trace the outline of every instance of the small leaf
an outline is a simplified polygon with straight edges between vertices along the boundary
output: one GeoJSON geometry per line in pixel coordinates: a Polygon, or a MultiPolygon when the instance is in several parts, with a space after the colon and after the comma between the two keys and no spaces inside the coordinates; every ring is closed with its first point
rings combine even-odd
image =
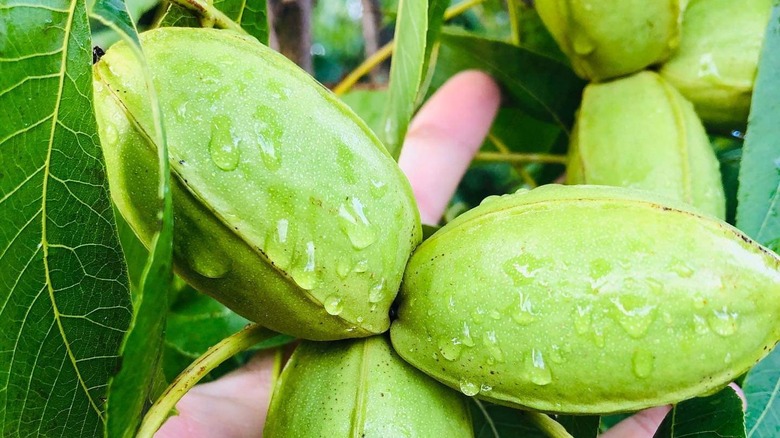
{"type": "Polygon", "coordinates": [[[772,438],[780,436],[780,348],[775,348],[769,356],[764,359],[747,374],[743,386],[748,406],[746,420],[749,438],[772,438]]]}
{"type": "Polygon", "coordinates": [[[780,137],[780,83],[777,76],[780,66],[780,5],[775,5],[766,32],[758,67],[758,71],[754,87],[751,109],[742,156],[739,184],[737,215],[736,223],[739,228],[758,242],[769,247],[777,252],[780,248],[780,147],[777,142],[780,137]]]}
{"type": "Polygon", "coordinates": [[[380,135],[391,155],[397,158],[400,154],[402,143],[415,109],[427,86],[426,79],[434,43],[438,36],[443,19],[443,14],[448,2],[444,0],[399,0],[398,17],[395,30],[395,53],[392,60],[390,76],[390,85],[384,125],[380,135]]]}
{"type": "MultiPolygon", "coordinates": [[[[262,43],[267,45],[269,36],[267,9],[267,4],[265,0],[214,0],[213,6],[225,14],[232,20],[241,25],[246,32],[256,38],[262,43]]],[[[158,22],[157,27],[211,27],[210,23],[203,23],[195,13],[171,1],[166,7],[166,11],[158,22]]]]}
{"type": "Polygon", "coordinates": [[[488,73],[503,85],[511,100],[508,104],[542,121],[552,123],[568,133],[574,119],[574,114],[580,102],[581,93],[585,83],[573,73],[570,67],[554,59],[536,53],[524,48],[505,43],[472,36],[448,27],[442,33],[440,47],[431,89],[438,87],[448,78],[460,71],[468,69],[479,69],[488,73]]]}
{"type": "Polygon", "coordinates": [[[0,12],[0,170],[0,436],[101,436],[105,419],[105,401],[108,378],[117,370],[119,345],[131,319],[129,283],[117,237],[91,100],[92,93],[91,72],[92,52],[85,0],[3,0],[0,12]]]}
{"type": "Polygon", "coordinates": [[[702,438],[742,438],[746,436],[744,419],[742,407],[742,401],[733,388],[727,387],[713,395],[687,400],[676,405],[667,415],[653,438],[672,438],[696,436],[702,438]]]}
{"type": "MultiPolygon", "coordinates": [[[[130,329],[125,336],[122,346],[122,367],[110,382],[107,407],[106,435],[110,437],[130,437],[134,436],[145,408],[151,403],[155,389],[159,387],[160,361],[162,350],[162,336],[168,304],[168,291],[172,277],[172,250],[173,222],[168,155],[162,118],[150,74],[145,62],[134,24],[121,0],[97,0],[93,8],[93,16],[119,33],[128,45],[134,48],[133,52],[143,66],[151,102],[151,110],[155,120],[155,131],[154,140],[157,145],[159,164],[159,202],[161,229],[151,240],[149,255],[137,286],[133,289],[134,318],[130,329]]],[[[125,238],[126,247],[128,242],[135,243],[125,238]]]]}

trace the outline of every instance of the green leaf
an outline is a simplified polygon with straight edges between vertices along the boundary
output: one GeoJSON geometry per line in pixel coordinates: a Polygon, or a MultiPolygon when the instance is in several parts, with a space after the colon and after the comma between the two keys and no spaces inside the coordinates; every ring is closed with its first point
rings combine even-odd
{"type": "Polygon", "coordinates": [[[468,35],[456,29],[446,28],[442,33],[440,38],[441,44],[432,81],[431,91],[440,86],[450,77],[460,71],[470,69],[477,69],[487,72],[501,84],[511,99],[507,104],[545,122],[552,123],[568,133],[574,119],[574,113],[579,105],[585,82],[575,75],[569,66],[559,61],[524,48],[501,42],[468,35]]]}
{"type": "Polygon", "coordinates": [[[653,438],[668,438],[689,437],[693,436],[701,438],[742,438],[746,436],[744,419],[742,407],[742,401],[733,388],[727,387],[713,395],[687,400],[676,405],[667,415],[653,438]]]}
{"type": "MultiPolygon", "coordinates": [[[[168,155],[162,118],[150,74],[145,62],[134,24],[121,0],[97,0],[93,8],[93,16],[119,33],[128,45],[134,48],[133,52],[143,67],[151,100],[151,110],[155,120],[155,139],[159,155],[159,203],[156,207],[160,210],[161,230],[151,239],[149,255],[137,286],[133,289],[134,318],[130,329],[123,340],[122,349],[122,368],[110,382],[107,407],[106,435],[110,437],[130,437],[134,436],[145,408],[152,402],[159,385],[157,378],[160,374],[163,332],[168,301],[168,291],[172,277],[172,250],[173,222],[168,155]]],[[[125,243],[133,241],[125,239],[125,243]]]]}
{"type": "Polygon", "coordinates": [[[772,352],[749,372],[744,380],[743,385],[748,407],[746,417],[746,424],[749,438],[772,438],[780,436],[780,348],[775,348],[772,352]]]}
{"type": "Polygon", "coordinates": [[[380,135],[388,94],[387,89],[377,89],[375,90],[353,90],[341,96],[341,99],[355,111],[366,123],[371,128],[375,134],[380,135]]]}
{"type": "Polygon", "coordinates": [[[108,194],[91,101],[92,92],[90,35],[85,0],[63,1],[3,0],[0,10],[0,186],[0,436],[100,436],[104,427],[106,383],[117,366],[119,345],[131,319],[130,294],[108,194]]]}
{"type": "MultiPolygon", "coordinates": [[[[165,334],[165,347],[163,368],[167,379],[171,381],[192,362],[221,340],[237,332],[250,322],[213,299],[196,291],[186,284],[177,295],[176,301],[172,305],[168,316],[165,334]]],[[[243,363],[240,356],[235,356],[224,363],[230,368],[236,368],[243,363]]],[[[207,376],[207,381],[216,376],[207,376]]]]}
{"type": "Polygon", "coordinates": [[[416,107],[427,88],[426,80],[434,43],[438,36],[443,19],[443,14],[448,2],[444,0],[399,0],[398,17],[395,29],[395,52],[391,64],[389,92],[384,125],[380,136],[391,155],[397,159],[400,154],[403,140],[416,107]]]}
{"type": "Polygon", "coordinates": [[[556,417],[556,421],[563,425],[570,434],[575,438],[596,438],[599,432],[600,420],[600,416],[584,416],[562,415],[556,417]]]}
{"type": "Polygon", "coordinates": [[[475,399],[471,399],[470,405],[474,429],[474,434],[475,438],[507,438],[512,437],[535,438],[544,438],[547,436],[524,418],[522,411],[504,406],[499,406],[475,399]]]}
{"type": "MultiPolygon", "coordinates": [[[[269,35],[266,0],[215,0],[212,5],[225,14],[231,19],[243,27],[248,33],[256,38],[262,43],[267,45],[269,35]]],[[[171,2],[158,23],[158,27],[192,27],[211,26],[207,23],[203,23],[195,13],[171,2]]]]}
{"type": "Polygon", "coordinates": [[[780,4],[773,7],[772,15],[766,32],[753,93],[751,109],[743,152],[739,181],[738,203],[736,221],[738,227],[758,242],[771,248],[777,253],[780,249],[780,162],[780,146],[778,142],[780,135],[780,85],[777,74],[780,69],[780,4]]]}

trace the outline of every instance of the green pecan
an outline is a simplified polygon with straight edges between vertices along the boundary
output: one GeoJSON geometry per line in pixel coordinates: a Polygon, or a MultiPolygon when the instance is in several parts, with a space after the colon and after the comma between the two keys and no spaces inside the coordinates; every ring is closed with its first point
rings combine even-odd
{"type": "MultiPolygon", "coordinates": [[[[170,156],[175,223],[174,260],[176,271],[196,288],[217,298],[236,312],[271,329],[309,339],[336,339],[381,333],[389,327],[388,309],[394,298],[410,253],[421,239],[419,218],[408,181],[377,139],[358,117],[311,77],[281,55],[250,38],[230,32],[210,29],[168,28],[142,33],[141,40],[163,111],[170,156]]],[[[111,195],[119,211],[147,246],[156,228],[157,164],[149,99],[139,65],[126,43],[116,44],[94,67],[95,102],[101,140],[105,152],[111,195]]]]}
{"type": "Polygon", "coordinates": [[[707,125],[723,129],[744,129],[747,122],[756,70],[765,30],[771,12],[772,0],[751,0],[736,2],[728,0],[691,0],[685,12],[683,22],[683,36],[679,48],[661,69],[659,73],[680,90],[683,95],[693,103],[699,115],[707,125]]]}
{"type": "Polygon", "coordinates": [[[722,219],[725,215],[725,198],[717,159],[704,129],[691,104],[656,73],[644,71],[634,75],[604,83],[591,84],[586,86],[571,140],[566,182],[573,184],[612,185],[653,191],[690,204],[705,212],[722,219]]]}
{"type": "Polygon", "coordinates": [[[564,53],[568,56],[576,73],[586,79],[601,80],[632,73],[665,60],[679,43],[680,34],[681,0],[646,1],[642,0],[613,0],[591,1],[567,0],[536,0],[535,5],[540,17],[564,53]]]}
{"type": "Polygon", "coordinates": [[[366,339],[331,342],[304,342],[295,351],[280,377],[273,394],[263,435],[268,438],[281,437],[441,437],[456,438],[473,436],[470,413],[464,396],[440,384],[405,362],[394,352],[385,336],[376,336],[366,339]]]}
{"type": "Polygon", "coordinates": [[[716,389],[736,378],[765,356],[780,339],[780,258],[723,221],[699,214],[684,203],[669,203],[649,192],[604,186],[546,186],[528,192],[492,198],[451,222],[422,244],[411,257],[402,286],[398,316],[391,326],[391,340],[399,355],[434,378],[466,394],[501,404],[556,413],[601,414],[633,410],[676,402],[716,389]]]}

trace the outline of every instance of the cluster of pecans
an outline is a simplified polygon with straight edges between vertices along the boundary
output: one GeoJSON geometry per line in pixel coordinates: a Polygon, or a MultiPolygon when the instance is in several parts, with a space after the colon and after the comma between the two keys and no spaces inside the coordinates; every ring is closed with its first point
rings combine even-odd
{"type": "MultiPolygon", "coordinates": [[[[247,37],[211,29],[163,28],[140,35],[157,90],[167,130],[175,215],[174,262],[179,276],[258,324],[304,339],[279,377],[264,432],[268,436],[472,436],[466,395],[513,407],[553,413],[606,414],[679,401],[719,389],[758,362],[780,339],[780,258],[721,220],[724,200],[716,161],[696,112],[713,114],[713,126],[741,125],[745,120],[723,120],[736,112],[711,107],[734,102],[685,79],[694,75],[719,87],[730,78],[690,72],[691,57],[714,60],[716,73],[724,71],[707,43],[690,41],[723,1],[690,1],[680,31],[680,2],[536,0],[539,13],[578,73],[596,81],[586,89],[572,138],[568,177],[573,186],[549,186],[485,200],[480,206],[453,220],[424,242],[412,191],[400,170],[365,124],[312,78],[278,54],[247,37]],[[671,56],[658,73],[635,72],[671,56]],[[391,326],[389,310],[395,302],[399,310],[391,326]]],[[[149,244],[156,229],[157,157],[150,104],[141,68],[126,44],[113,46],[94,68],[95,104],[112,197],[119,211],[143,242],[149,244]]],[[[751,6],[721,6],[769,13],[769,1],[751,1],[751,6]]]]}

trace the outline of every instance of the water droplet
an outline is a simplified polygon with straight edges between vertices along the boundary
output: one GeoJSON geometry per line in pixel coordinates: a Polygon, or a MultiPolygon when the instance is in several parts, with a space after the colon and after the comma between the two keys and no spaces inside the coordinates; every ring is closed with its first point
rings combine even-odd
{"type": "Polygon", "coordinates": [[[484,320],[484,316],[485,312],[482,308],[478,307],[473,311],[472,310],[471,315],[472,321],[473,321],[477,324],[481,324],[484,320]]]}
{"type": "Polygon", "coordinates": [[[711,329],[720,336],[729,336],[734,334],[737,330],[737,324],[738,314],[735,312],[730,312],[725,305],[722,309],[713,311],[711,316],[708,319],[708,323],[711,329]]]}
{"type": "Polygon", "coordinates": [[[209,143],[209,151],[212,160],[216,166],[225,171],[232,171],[238,166],[240,155],[240,149],[239,147],[240,139],[231,132],[232,124],[229,118],[223,115],[218,115],[213,118],[211,126],[211,135],[209,143]]]}
{"type": "Polygon", "coordinates": [[[349,184],[356,184],[358,181],[358,176],[355,170],[355,155],[345,143],[336,144],[336,159],[341,171],[340,176],[349,184]]]}
{"type": "Polygon", "coordinates": [[[581,335],[586,334],[590,329],[592,317],[591,314],[591,305],[585,306],[577,305],[573,315],[574,322],[574,326],[577,333],[581,335]]]}
{"type": "Polygon", "coordinates": [[[364,321],[364,317],[360,316],[359,315],[356,319],[356,322],[361,323],[364,321]]]}
{"type": "Polygon", "coordinates": [[[462,344],[468,347],[473,347],[475,344],[471,336],[470,328],[467,322],[464,321],[463,324],[461,334],[462,332],[462,344]]]}
{"type": "Polygon", "coordinates": [[[376,241],[376,233],[364,213],[364,207],[361,201],[357,197],[353,197],[345,203],[341,204],[338,215],[341,220],[341,225],[343,229],[356,249],[362,249],[368,247],[376,241]]]}
{"type": "Polygon", "coordinates": [[[702,55],[699,59],[699,66],[697,74],[699,78],[710,79],[720,79],[720,74],[717,65],[711,52],[702,55]]]}
{"type": "Polygon", "coordinates": [[[592,335],[592,339],[594,343],[597,347],[602,348],[605,346],[605,342],[604,335],[601,328],[594,327],[592,335]]]}
{"type": "Polygon", "coordinates": [[[468,380],[464,378],[462,378],[459,383],[460,391],[465,395],[470,397],[478,394],[480,390],[480,386],[475,383],[468,380]]]}
{"type": "Polygon", "coordinates": [[[379,199],[383,197],[387,192],[387,184],[383,181],[374,180],[372,179],[369,187],[371,195],[375,199],[379,199]]]}
{"type": "Polygon", "coordinates": [[[281,144],[283,132],[278,122],[276,113],[273,109],[263,105],[259,105],[256,109],[254,117],[255,121],[254,132],[257,143],[260,148],[261,157],[266,167],[270,170],[277,170],[281,165],[281,155],[275,145],[281,144]]]}
{"type": "Polygon", "coordinates": [[[628,296],[618,296],[610,300],[614,305],[616,310],[611,313],[625,331],[633,338],[639,338],[645,335],[654,318],[655,310],[655,306],[647,305],[639,298],[628,296]]]}
{"type": "Polygon", "coordinates": [[[670,266],[670,270],[682,278],[690,278],[694,273],[694,269],[682,261],[678,261],[670,266]]]}
{"type": "Polygon", "coordinates": [[[541,350],[533,349],[526,361],[526,372],[530,381],[535,384],[542,386],[550,384],[552,380],[552,375],[550,370],[546,365],[541,350]]]}
{"type": "Polygon", "coordinates": [[[591,38],[583,32],[579,31],[574,33],[572,37],[572,47],[575,53],[581,56],[587,55],[593,52],[596,48],[595,44],[591,38]]]}
{"type": "Polygon", "coordinates": [[[492,386],[491,386],[484,383],[480,385],[480,392],[488,392],[492,390],[493,389],[492,386]]]}
{"type": "Polygon", "coordinates": [[[342,301],[341,297],[335,295],[331,295],[324,300],[323,305],[326,311],[331,315],[338,315],[342,312],[343,308],[342,301]]]}
{"type": "Polygon", "coordinates": [[[345,257],[339,257],[337,263],[337,273],[339,277],[344,278],[348,275],[351,270],[349,259],[345,257]]]}
{"type": "Polygon", "coordinates": [[[305,255],[298,256],[305,259],[297,263],[290,269],[290,273],[296,283],[302,288],[306,290],[310,290],[314,288],[316,280],[315,269],[315,246],[313,242],[309,241],[306,245],[305,255]]]}
{"type": "Polygon", "coordinates": [[[706,298],[705,298],[698,294],[694,294],[692,297],[693,304],[696,309],[702,309],[706,306],[707,302],[706,298]]]}
{"type": "Polygon", "coordinates": [[[539,263],[539,259],[528,254],[522,254],[509,260],[503,264],[503,270],[512,280],[515,286],[522,288],[534,284],[537,271],[540,269],[536,267],[539,263]]]}
{"type": "Polygon", "coordinates": [[[552,345],[551,350],[549,356],[552,362],[558,364],[563,363],[564,359],[562,355],[561,348],[556,345],[552,345]]]}
{"type": "Polygon", "coordinates": [[[378,303],[382,301],[385,297],[384,288],[385,284],[385,280],[386,279],[382,278],[379,283],[378,283],[371,288],[369,295],[369,303],[378,303]]]}
{"type": "Polygon", "coordinates": [[[107,123],[109,124],[105,124],[103,137],[106,141],[106,145],[115,145],[118,140],[118,131],[112,123],[107,123]]]}
{"type": "Polygon", "coordinates": [[[709,333],[709,328],[705,318],[700,315],[694,315],[693,319],[694,319],[695,332],[700,335],[703,335],[709,333]]]}
{"type": "Polygon", "coordinates": [[[497,362],[504,362],[504,356],[503,352],[500,348],[498,340],[495,331],[490,331],[484,332],[482,339],[484,345],[487,351],[492,359],[497,362]]]}
{"type": "Polygon", "coordinates": [[[190,266],[195,272],[205,277],[214,279],[223,277],[227,275],[231,268],[231,262],[229,258],[200,247],[200,245],[194,245],[187,251],[190,266]]]}
{"type": "Polygon", "coordinates": [[[641,349],[634,352],[632,360],[632,368],[635,375],[640,378],[644,378],[648,377],[651,373],[654,367],[654,356],[649,352],[641,349]]]}
{"type": "Polygon", "coordinates": [[[289,223],[287,219],[281,219],[277,221],[275,229],[271,229],[266,236],[265,245],[265,252],[269,259],[277,266],[282,269],[289,267],[292,259],[292,246],[287,245],[289,223]]]}
{"type": "Polygon", "coordinates": [[[511,315],[512,319],[517,323],[521,325],[527,325],[533,322],[536,318],[535,314],[533,311],[532,304],[529,298],[525,296],[522,292],[519,293],[520,299],[518,304],[515,308],[511,315]]]}
{"type": "Polygon", "coordinates": [[[728,364],[729,363],[732,361],[732,356],[730,352],[729,352],[725,355],[724,359],[724,363],[728,364]]]}
{"type": "Polygon", "coordinates": [[[502,315],[501,314],[499,311],[495,310],[491,310],[489,313],[489,315],[492,319],[496,320],[500,320],[502,315]]]}
{"type": "Polygon", "coordinates": [[[450,339],[441,339],[438,344],[439,351],[444,358],[449,361],[457,360],[460,356],[462,349],[462,342],[457,338],[452,338],[450,339]]]}
{"type": "Polygon", "coordinates": [[[368,261],[367,259],[363,259],[358,261],[355,265],[353,269],[354,272],[359,273],[363,273],[367,271],[368,269],[368,261]]]}

